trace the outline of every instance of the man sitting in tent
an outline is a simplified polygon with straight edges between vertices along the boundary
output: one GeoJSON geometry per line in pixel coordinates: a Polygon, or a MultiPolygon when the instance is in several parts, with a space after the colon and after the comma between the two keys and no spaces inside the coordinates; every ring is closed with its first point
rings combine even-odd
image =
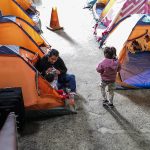
{"type": "Polygon", "coordinates": [[[76,83],[75,76],[72,74],[67,74],[67,70],[66,66],[64,62],[59,56],[59,52],[57,50],[53,49],[52,50],[47,53],[49,54],[47,54],[40,59],[36,62],[35,67],[41,74],[43,77],[47,74],[49,73],[55,68],[56,71],[55,71],[58,76],[58,88],[60,89],[64,89],[68,88],[72,91],[70,92],[76,92],[76,83]]]}

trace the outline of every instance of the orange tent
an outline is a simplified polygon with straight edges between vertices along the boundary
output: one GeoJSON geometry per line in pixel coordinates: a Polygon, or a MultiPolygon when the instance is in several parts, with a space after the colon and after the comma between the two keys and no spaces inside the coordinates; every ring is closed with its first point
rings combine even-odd
{"type": "Polygon", "coordinates": [[[44,41],[46,41],[33,27],[27,22],[23,19],[18,17],[12,16],[5,16],[1,18],[6,18],[10,20],[12,20],[24,29],[27,34],[29,34],[30,37],[36,42],[39,47],[47,53],[48,50],[49,52],[51,45],[48,43],[44,41]]]}
{"type": "Polygon", "coordinates": [[[63,101],[61,96],[54,90],[44,78],[38,74],[38,72],[27,59],[28,58],[32,59],[35,55],[35,53],[29,50],[15,46],[6,45],[0,47],[0,68],[1,66],[0,74],[1,78],[0,79],[0,88],[13,87],[21,87],[22,89],[23,96],[24,102],[26,109],[46,109],[60,107],[64,107],[64,101],[63,101]]]}
{"type": "Polygon", "coordinates": [[[39,46],[44,42],[42,38],[31,29],[33,28],[26,28],[27,26],[24,21],[24,23],[23,24],[23,20],[16,19],[20,21],[16,22],[15,20],[17,20],[14,18],[10,20],[10,18],[4,17],[0,17],[0,44],[3,45],[15,45],[26,48],[36,53],[41,57],[45,54],[39,46]],[[31,31],[33,31],[33,35],[35,35],[31,37],[28,33],[31,31]],[[25,31],[23,28],[23,26],[26,29],[25,31]]]}
{"type": "Polygon", "coordinates": [[[112,46],[116,48],[117,52],[118,58],[121,64],[121,70],[117,77],[116,82],[123,87],[130,88],[150,88],[150,82],[149,78],[150,74],[150,24],[149,18],[150,16],[145,14],[132,14],[134,15],[129,15],[129,16],[120,20],[120,22],[115,25],[110,32],[108,36],[105,41],[105,46],[112,46]],[[137,45],[138,42],[139,48],[135,47],[135,45],[137,45]]]}
{"type": "Polygon", "coordinates": [[[30,0],[16,0],[17,3],[25,10],[29,9],[32,5],[34,3],[30,0]]]}
{"type": "Polygon", "coordinates": [[[33,26],[37,25],[36,24],[28,15],[23,9],[23,8],[20,7],[16,1],[12,0],[0,0],[0,9],[3,16],[7,15],[11,15],[16,16],[22,18],[28,22],[33,26]]]}

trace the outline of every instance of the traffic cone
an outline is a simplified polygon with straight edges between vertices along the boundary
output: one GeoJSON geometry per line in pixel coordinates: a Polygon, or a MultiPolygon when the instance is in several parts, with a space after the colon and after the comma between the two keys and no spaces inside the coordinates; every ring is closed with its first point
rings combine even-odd
{"type": "Polygon", "coordinates": [[[53,30],[51,31],[58,30],[62,29],[64,28],[59,25],[59,21],[57,12],[57,8],[55,7],[53,7],[52,10],[51,14],[50,27],[46,27],[51,30],[53,30]]]}

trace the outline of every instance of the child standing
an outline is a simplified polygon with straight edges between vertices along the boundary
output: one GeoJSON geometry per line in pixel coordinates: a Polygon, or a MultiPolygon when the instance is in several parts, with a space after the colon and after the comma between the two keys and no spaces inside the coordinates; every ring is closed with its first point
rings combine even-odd
{"type": "Polygon", "coordinates": [[[119,72],[121,68],[119,63],[116,57],[116,49],[113,47],[105,47],[104,52],[105,59],[101,61],[98,65],[96,69],[99,74],[100,72],[101,80],[101,91],[103,98],[103,106],[107,105],[108,107],[112,108],[114,107],[113,102],[114,93],[115,81],[117,72],[119,72]],[[106,87],[108,87],[108,91],[109,95],[107,100],[106,87]]]}

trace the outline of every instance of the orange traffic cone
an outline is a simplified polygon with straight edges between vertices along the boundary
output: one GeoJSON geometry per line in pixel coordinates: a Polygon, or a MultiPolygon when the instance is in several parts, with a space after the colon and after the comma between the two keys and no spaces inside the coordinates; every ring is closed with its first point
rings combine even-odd
{"type": "Polygon", "coordinates": [[[53,30],[51,31],[63,29],[63,27],[60,27],[59,22],[57,11],[57,9],[58,8],[54,7],[53,6],[51,14],[50,27],[46,27],[51,30],[53,30]]]}

